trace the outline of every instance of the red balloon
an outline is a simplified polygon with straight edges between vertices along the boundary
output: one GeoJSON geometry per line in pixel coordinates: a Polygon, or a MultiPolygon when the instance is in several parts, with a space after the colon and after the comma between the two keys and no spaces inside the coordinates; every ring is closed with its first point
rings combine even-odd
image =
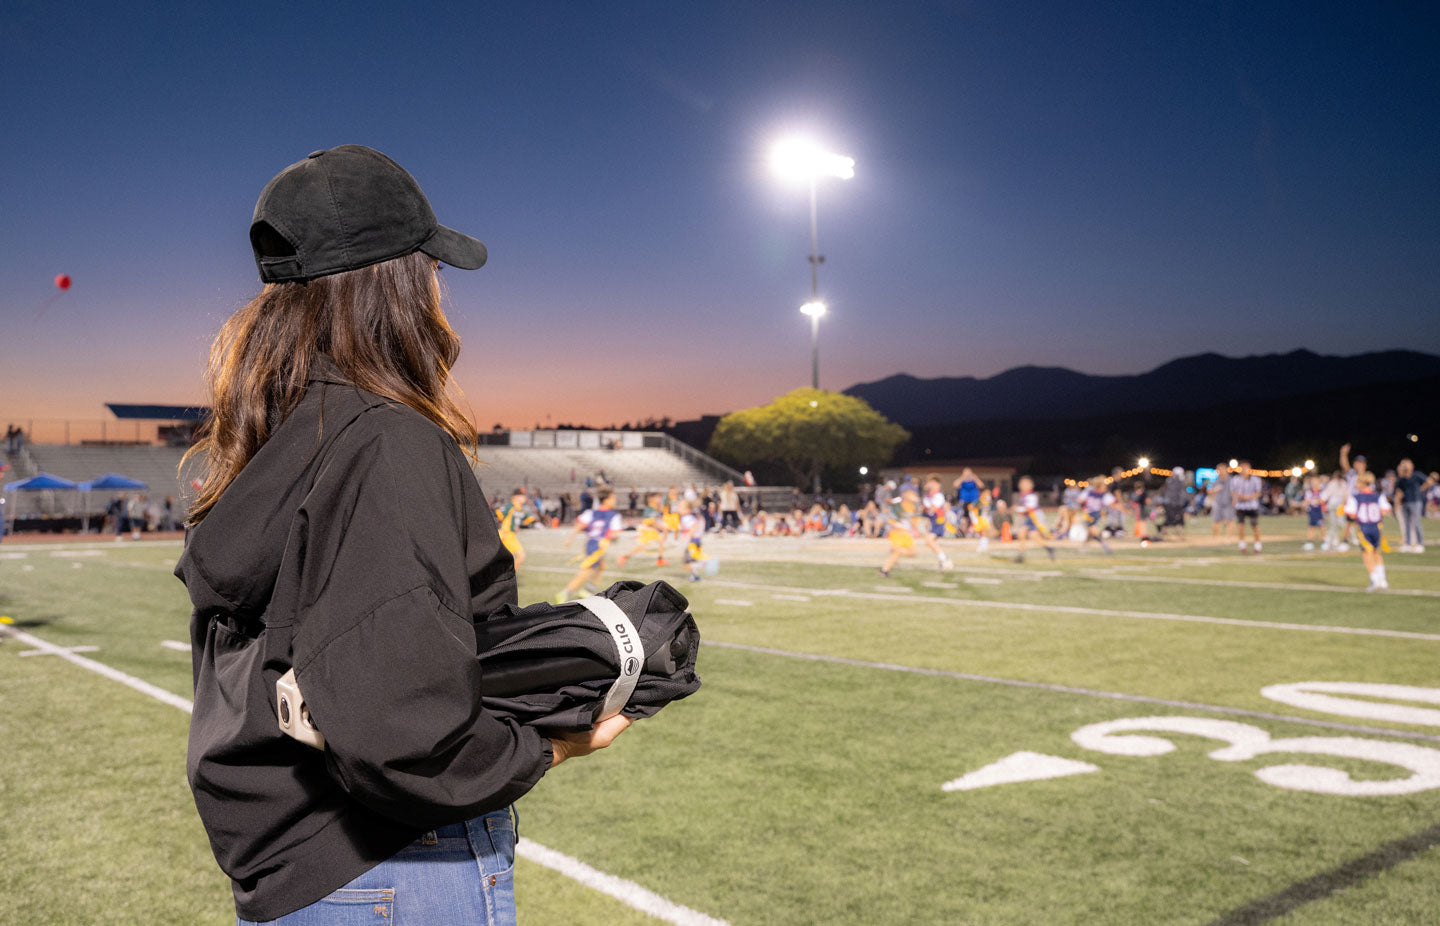
{"type": "Polygon", "coordinates": [[[62,290],[68,290],[71,286],[71,278],[65,274],[56,275],[54,282],[56,287],[62,290]]]}

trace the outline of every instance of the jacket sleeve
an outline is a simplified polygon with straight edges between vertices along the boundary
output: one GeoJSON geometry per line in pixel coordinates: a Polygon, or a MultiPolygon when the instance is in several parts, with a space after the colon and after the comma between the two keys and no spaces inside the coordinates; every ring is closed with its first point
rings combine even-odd
{"type": "MultiPolygon", "coordinates": [[[[528,791],[551,764],[550,744],[535,730],[485,712],[480,699],[481,670],[471,616],[473,544],[489,538],[468,538],[466,479],[475,480],[452,441],[432,425],[407,410],[377,409],[337,438],[302,509],[305,545],[292,650],[296,678],[318,728],[326,738],[327,768],[350,796],[389,818],[425,828],[455,822],[503,807],[528,791]]],[[[488,571],[514,583],[507,555],[497,542],[488,571]]]]}

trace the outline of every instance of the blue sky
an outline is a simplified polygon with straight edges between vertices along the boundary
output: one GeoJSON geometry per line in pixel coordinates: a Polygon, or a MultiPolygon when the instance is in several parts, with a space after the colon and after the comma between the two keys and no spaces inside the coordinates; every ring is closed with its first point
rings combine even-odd
{"type": "Polygon", "coordinates": [[[799,4],[747,3],[267,4],[52,5],[11,0],[0,9],[0,114],[8,136],[0,151],[0,416],[101,417],[101,401],[199,401],[205,348],[224,318],[259,289],[246,234],[256,195],[272,175],[315,148],[359,142],[387,152],[418,177],[442,221],[485,240],[491,261],[479,272],[446,271],[452,321],[465,341],[457,376],[482,422],[609,421],[731,411],[808,382],[808,200],[769,173],[764,157],[774,140],[798,131],[856,159],[856,178],[820,184],[821,295],[832,307],[821,328],[821,385],[835,389],[894,373],[986,376],[1025,362],[1102,373],[1140,372],[1182,354],[1440,348],[1440,15],[1428,4],[902,2],[799,4]],[[63,271],[75,286],[35,319],[63,271]]]}

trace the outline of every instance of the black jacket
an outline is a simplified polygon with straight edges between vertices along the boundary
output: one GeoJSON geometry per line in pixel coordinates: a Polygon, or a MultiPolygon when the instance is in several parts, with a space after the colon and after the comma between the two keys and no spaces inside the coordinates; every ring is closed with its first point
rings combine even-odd
{"type": "Polygon", "coordinates": [[[237,911],[245,919],[269,920],[314,902],[388,857],[429,829],[501,808],[531,789],[552,761],[549,743],[534,729],[483,710],[475,623],[516,598],[514,569],[475,477],[454,440],[419,413],[350,385],[328,358],[321,358],[303,399],[189,535],[176,570],[191,596],[195,696],[186,772],[219,865],[232,878],[237,911]],[[292,665],[312,716],[327,740],[323,752],[290,739],[276,727],[275,682],[292,665]]]}

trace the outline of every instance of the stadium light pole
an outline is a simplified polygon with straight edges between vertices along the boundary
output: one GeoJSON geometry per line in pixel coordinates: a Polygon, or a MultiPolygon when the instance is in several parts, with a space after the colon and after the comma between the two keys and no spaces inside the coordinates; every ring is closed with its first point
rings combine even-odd
{"type": "Polygon", "coordinates": [[[818,249],[818,178],[826,176],[847,179],[854,177],[854,159],[827,152],[810,142],[799,139],[788,139],[776,145],[772,152],[771,164],[777,173],[789,179],[802,179],[808,181],[810,198],[810,227],[811,249],[809,260],[811,265],[812,289],[810,301],[801,306],[801,312],[810,317],[812,334],[812,388],[819,389],[818,370],[818,331],[819,319],[828,309],[818,296],[818,266],[825,261],[818,249]]]}

